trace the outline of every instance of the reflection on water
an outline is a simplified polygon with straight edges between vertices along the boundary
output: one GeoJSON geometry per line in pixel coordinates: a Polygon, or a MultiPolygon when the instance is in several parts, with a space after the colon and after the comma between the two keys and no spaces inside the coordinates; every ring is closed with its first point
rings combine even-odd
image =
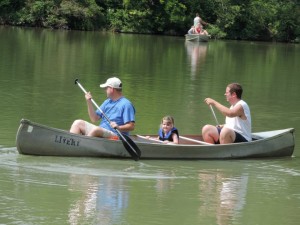
{"type": "Polygon", "coordinates": [[[70,186],[72,190],[74,186],[78,187],[84,185],[82,188],[82,196],[78,199],[72,204],[69,210],[69,220],[70,224],[81,224],[84,220],[92,221],[93,224],[104,224],[102,225],[116,224],[122,221],[122,217],[124,212],[128,206],[129,193],[124,184],[123,178],[115,178],[109,177],[97,178],[88,176],[84,176],[70,175],[70,186]]]}
{"type": "MultiPolygon", "coordinates": [[[[226,161],[152,161],[134,162],[130,160],[119,160],[84,158],[19,156],[15,148],[1,149],[0,165],[1,181],[0,198],[0,222],[6,224],[18,223],[27,224],[33,223],[40,224],[104,224],[128,224],[137,225],[144,221],[148,224],[199,224],[200,220],[204,224],[214,224],[223,225],[236,223],[241,225],[240,221],[247,221],[247,210],[257,214],[268,205],[270,211],[274,210],[271,203],[275,197],[286,205],[299,204],[299,182],[297,183],[300,171],[290,164],[298,164],[294,160],[265,161],[256,160],[226,161]],[[290,190],[288,194],[282,190],[290,190]],[[10,211],[12,206],[15,211],[10,211]]],[[[281,224],[294,224],[289,222],[294,217],[289,217],[281,224]]],[[[276,218],[269,218],[269,224],[276,222],[276,218]]],[[[260,224],[258,219],[252,218],[253,224],[260,224]]],[[[281,209],[288,214],[289,208],[281,209]]]]}
{"type": "Polygon", "coordinates": [[[168,176],[170,178],[168,179],[159,179],[161,178],[156,179],[156,182],[155,187],[156,193],[158,197],[164,196],[164,194],[174,188],[175,184],[175,180],[174,182],[176,176],[174,172],[175,171],[170,171],[170,174],[167,174],[167,172],[164,173],[162,172],[157,173],[162,177],[164,176],[168,176]]]}
{"type": "MultiPolygon", "coordinates": [[[[166,221],[160,217],[163,215],[167,216],[159,210],[168,207],[170,211],[182,203],[169,205],[165,196],[173,196],[172,193],[176,193],[174,197],[179,194],[188,198],[187,204],[194,204],[198,205],[198,213],[191,217],[193,221],[211,221],[215,224],[221,225],[226,224],[230,224],[234,221],[237,221],[244,209],[248,183],[248,174],[243,172],[240,176],[234,175],[233,177],[229,176],[226,171],[220,171],[210,170],[199,171],[198,177],[191,177],[187,180],[178,179],[175,168],[170,168],[166,170],[156,165],[154,168],[159,169],[157,173],[157,178],[152,177],[150,183],[151,188],[147,187],[149,183],[145,182],[137,192],[146,191],[149,196],[143,198],[147,205],[155,205],[158,207],[150,210],[147,212],[158,217],[152,219],[153,224],[160,224],[166,221]],[[181,187],[185,182],[189,182],[189,189],[184,189],[184,192],[180,193],[181,187]],[[215,214],[215,218],[211,217],[215,214]]],[[[139,194],[132,192],[132,182],[125,178],[121,177],[103,177],[83,176],[72,174],[69,180],[69,191],[80,191],[81,195],[70,207],[69,212],[69,220],[70,224],[80,224],[85,221],[89,221],[95,224],[121,224],[119,223],[132,224],[125,219],[126,212],[130,214],[134,211],[139,211],[139,207],[134,207],[129,208],[129,205],[134,205],[139,203],[135,199],[139,194]]],[[[149,173],[149,168],[152,172],[153,166],[148,166],[144,172],[149,173]]],[[[174,224],[182,224],[181,222],[174,224]]]]}
{"type": "Polygon", "coordinates": [[[218,218],[218,224],[229,224],[230,221],[236,221],[238,216],[241,216],[242,211],[246,202],[245,203],[246,191],[247,193],[248,175],[244,173],[241,177],[225,179],[222,183],[222,187],[220,193],[220,210],[221,211],[217,212],[218,218]]]}
{"type": "MultiPolygon", "coordinates": [[[[169,194],[177,186],[175,181],[180,182],[180,180],[186,178],[176,176],[174,170],[165,170],[155,165],[141,163],[138,167],[131,167],[125,168],[118,173],[125,171],[130,173],[127,177],[119,176],[109,176],[109,174],[114,173],[114,168],[110,171],[103,168],[107,173],[107,176],[87,176],[72,174],[69,180],[69,190],[73,192],[79,192],[81,193],[70,207],[68,214],[70,224],[81,224],[88,221],[94,224],[108,225],[109,224],[140,224],[142,220],[129,219],[132,217],[140,218],[136,214],[142,213],[144,208],[148,210],[147,214],[151,217],[157,213],[161,213],[160,209],[166,207],[166,200],[165,196],[169,194]],[[127,178],[133,173],[137,174],[137,176],[131,176],[131,180],[127,178]]],[[[164,213],[156,219],[151,218],[154,224],[161,220],[160,217],[168,218],[164,213]]],[[[145,214],[141,217],[145,218],[145,214]]]]}
{"type": "Polygon", "coordinates": [[[215,218],[211,218],[215,223],[219,225],[228,224],[232,224],[232,222],[237,220],[237,219],[241,214],[246,203],[245,199],[246,197],[248,181],[248,177],[247,173],[244,173],[239,176],[229,177],[222,171],[215,173],[199,173],[198,180],[199,178],[199,192],[198,196],[200,203],[198,210],[199,221],[202,217],[202,219],[208,215],[215,215],[215,218]]]}
{"type": "Polygon", "coordinates": [[[191,79],[194,80],[196,75],[202,73],[198,71],[202,69],[200,68],[204,65],[207,52],[208,44],[208,43],[186,41],[185,43],[186,49],[191,66],[191,79]]]}

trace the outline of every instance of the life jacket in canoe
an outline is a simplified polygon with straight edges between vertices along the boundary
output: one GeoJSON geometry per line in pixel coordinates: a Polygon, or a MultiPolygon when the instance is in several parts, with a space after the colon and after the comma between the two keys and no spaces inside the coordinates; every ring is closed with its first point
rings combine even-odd
{"type": "Polygon", "coordinates": [[[159,129],[159,140],[163,141],[167,140],[171,142],[173,142],[172,134],[175,133],[178,137],[179,139],[179,134],[177,128],[173,127],[167,134],[164,134],[162,128],[159,129]]]}

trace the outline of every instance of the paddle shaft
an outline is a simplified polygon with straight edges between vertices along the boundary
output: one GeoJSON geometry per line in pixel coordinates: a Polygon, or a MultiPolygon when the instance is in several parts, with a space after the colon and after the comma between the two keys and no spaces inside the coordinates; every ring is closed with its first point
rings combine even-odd
{"type": "Polygon", "coordinates": [[[212,145],[209,143],[205,142],[190,138],[182,136],[179,137],[179,138],[189,141],[201,144],[206,145],[212,145]]]}
{"type": "MultiPolygon", "coordinates": [[[[108,122],[111,123],[110,119],[109,119],[97,104],[91,97],[91,101],[94,105],[103,115],[108,122]]],[[[87,92],[84,88],[78,81],[79,80],[75,80],[75,82],[86,95],[87,93],[87,92]]]]}
{"type": "Polygon", "coordinates": [[[149,140],[161,143],[163,143],[163,141],[161,141],[161,140],[150,137],[149,138],[145,136],[139,135],[135,135],[140,138],[149,140]]]}
{"type": "MultiPolygon", "coordinates": [[[[182,139],[193,142],[205,145],[212,145],[212,144],[205,142],[189,138],[182,136],[180,136],[179,139],[181,138],[182,139]]],[[[150,140],[162,143],[164,142],[158,139],[152,138],[150,138],[152,137],[148,138],[147,137],[140,135],[136,135],[137,137],[150,140]]]]}
{"type": "MultiPolygon", "coordinates": [[[[125,138],[120,131],[116,128],[114,128],[118,134],[123,143],[123,144],[126,149],[135,160],[138,160],[140,156],[140,151],[138,148],[130,138],[128,137],[125,138]],[[129,143],[130,141],[131,143],[131,144],[129,143]]],[[[107,116],[101,109],[93,99],[91,98],[90,100],[94,105],[102,114],[109,123],[111,123],[110,119],[107,116]]],[[[84,88],[79,82],[77,78],[75,81],[75,82],[86,95],[87,93],[87,92],[84,88]]]]}
{"type": "Polygon", "coordinates": [[[210,105],[210,108],[214,117],[216,122],[218,126],[220,125],[218,121],[214,111],[212,105],[210,105]]]}

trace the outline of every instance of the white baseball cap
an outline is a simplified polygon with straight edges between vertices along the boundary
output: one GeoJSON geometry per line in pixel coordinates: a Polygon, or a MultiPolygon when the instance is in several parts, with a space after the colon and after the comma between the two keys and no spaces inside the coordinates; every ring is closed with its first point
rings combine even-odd
{"type": "Polygon", "coordinates": [[[117,89],[122,89],[122,83],[120,79],[116,77],[112,77],[112,78],[107,79],[106,83],[102,84],[100,84],[101,89],[102,88],[111,87],[117,89]]]}

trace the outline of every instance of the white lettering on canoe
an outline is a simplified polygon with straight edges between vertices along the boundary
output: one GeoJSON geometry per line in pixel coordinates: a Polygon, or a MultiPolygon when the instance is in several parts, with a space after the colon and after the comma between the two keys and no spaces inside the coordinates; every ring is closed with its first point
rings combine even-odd
{"type": "Polygon", "coordinates": [[[73,138],[68,138],[60,135],[56,135],[55,138],[55,142],[60,144],[64,144],[74,146],[79,146],[80,142],[80,140],[77,140],[73,138]]]}

